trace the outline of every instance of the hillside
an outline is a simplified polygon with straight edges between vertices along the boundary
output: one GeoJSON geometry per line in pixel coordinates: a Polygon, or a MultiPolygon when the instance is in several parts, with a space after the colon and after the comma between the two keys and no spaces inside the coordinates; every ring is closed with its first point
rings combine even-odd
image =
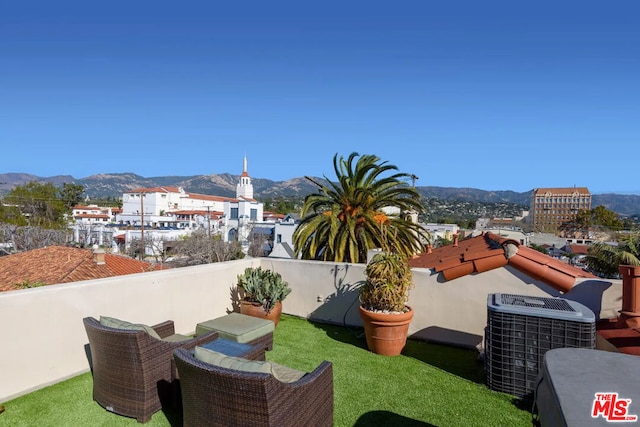
{"type": "MultiPolygon", "coordinates": [[[[239,176],[227,173],[207,175],[143,177],[133,173],[98,174],[78,179],[68,175],[49,177],[39,177],[31,174],[11,173],[9,174],[0,174],[0,196],[7,193],[16,185],[23,185],[33,180],[52,183],[59,186],[65,183],[76,183],[84,186],[87,195],[92,198],[120,197],[123,192],[138,188],[165,186],[179,186],[190,192],[231,197],[235,196],[239,176]]],[[[465,188],[418,186],[417,189],[423,198],[450,201],[461,201],[479,203],[507,203],[527,207],[530,203],[531,192],[497,191],[489,191],[471,188],[465,188]]],[[[315,191],[315,186],[303,177],[282,181],[275,181],[267,179],[253,178],[254,196],[258,199],[275,198],[281,196],[302,197],[315,191]]],[[[592,207],[601,205],[623,216],[640,215],[640,195],[609,194],[593,194],[592,207]]],[[[323,178],[313,178],[321,182],[323,178]]]]}

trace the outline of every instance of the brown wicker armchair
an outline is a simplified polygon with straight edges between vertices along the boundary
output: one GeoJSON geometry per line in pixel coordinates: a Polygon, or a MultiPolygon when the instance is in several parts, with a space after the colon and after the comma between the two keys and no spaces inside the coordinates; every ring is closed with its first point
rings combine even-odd
{"type": "MultiPolygon", "coordinates": [[[[104,326],[93,317],[89,317],[82,319],[89,341],[93,379],[93,399],[109,411],[122,415],[135,418],[140,422],[147,422],[163,405],[172,405],[178,395],[175,366],[172,354],[176,348],[192,348],[217,338],[217,333],[213,332],[186,341],[172,342],[160,340],[143,331],[123,330],[104,326]]],[[[173,321],[166,321],[152,327],[162,339],[175,334],[173,321]]]]}
{"type": "Polygon", "coordinates": [[[174,353],[177,368],[179,372],[183,412],[183,426],[256,426],[297,426],[333,426],[333,384],[332,363],[323,361],[315,370],[293,383],[283,383],[274,378],[271,374],[239,371],[216,366],[197,360],[189,350],[178,349],[174,353]]]}

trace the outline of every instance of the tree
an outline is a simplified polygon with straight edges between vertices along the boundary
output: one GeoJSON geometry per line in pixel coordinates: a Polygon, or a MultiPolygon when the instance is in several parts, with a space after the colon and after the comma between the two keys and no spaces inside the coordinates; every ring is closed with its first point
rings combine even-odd
{"type": "Polygon", "coordinates": [[[170,239],[166,239],[166,240],[159,236],[144,235],[144,242],[139,238],[134,238],[130,241],[127,254],[133,258],[139,258],[143,260],[147,257],[150,256],[154,258],[156,263],[164,263],[169,256],[167,252],[167,246],[170,246],[174,240],[170,239]]]}
{"type": "Polygon", "coordinates": [[[177,254],[183,257],[180,261],[186,265],[196,265],[234,260],[243,258],[244,256],[239,242],[223,242],[219,236],[209,237],[207,232],[203,230],[197,230],[181,242],[176,249],[177,254]]]}
{"type": "Polygon", "coordinates": [[[267,228],[252,226],[249,235],[249,246],[246,254],[253,257],[264,257],[268,255],[273,246],[273,228],[267,228]]]}
{"type": "Polygon", "coordinates": [[[62,188],[59,191],[59,195],[62,202],[65,208],[69,212],[71,212],[74,206],[78,205],[81,200],[82,202],[84,191],[85,191],[83,186],[78,184],[72,184],[64,183],[62,188]]]}
{"type": "Polygon", "coordinates": [[[46,229],[38,227],[26,226],[19,226],[12,224],[4,223],[0,225],[0,241],[5,242],[10,242],[14,251],[18,252],[40,248],[53,245],[65,245],[71,238],[71,232],[67,229],[46,229]]]}
{"type": "Polygon", "coordinates": [[[531,243],[529,246],[530,248],[535,250],[546,255],[549,255],[549,251],[544,246],[531,243]]]}
{"type": "Polygon", "coordinates": [[[27,218],[22,213],[19,206],[13,205],[8,204],[8,202],[2,202],[0,205],[0,223],[9,224],[19,226],[26,226],[28,223],[27,218]]]}
{"type": "Polygon", "coordinates": [[[619,218],[618,214],[601,205],[589,210],[580,210],[573,220],[564,223],[558,228],[567,235],[575,235],[579,232],[587,232],[591,229],[603,231],[617,231],[623,229],[624,222],[619,218]]]}
{"type": "Polygon", "coordinates": [[[637,241],[637,236],[630,235],[615,246],[599,241],[592,244],[589,248],[585,261],[586,266],[595,274],[608,278],[616,278],[619,274],[619,265],[625,265],[640,266],[640,246],[637,241]]]}
{"type": "Polygon", "coordinates": [[[18,207],[30,226],[49,228],[61,228],[66,226],[64,205],[58,196],[58,189],[51,183],[40,183],[36,181],[32,181],[24,185],[15,187],[9,192],[5,198],[4,203],[18,207]]]}
{"type": "Polygon", "coordinates": [[[127,251],[127,255],[133,258],[139,258],[142,260],[144,260],[146,254],[146,250],[150,243],[150,238],[145,235],[143,239],[139,238],[132,238],[128,245],[127,251]]]}
{"type": "Polygon", "coordinates": [[[453,240],[447,238],[442,236],[437,236],[434,243],[434,247],[438,248],[439,247],[446,246],[452,244],[453,244],[453,240]]]}
{"type": "Polygon", "coordinates": [[[383,162],[375,155],[361,155],[353,152],[346,160],[341,156],[335,155],[333,161],[337,182],[324,178],[329,182],[325,185],[309,177],[304,177],[318,187],[318,192],[306,196],[302,210],[302,219],[293,236],[296,255],[308,259],[342,262],[365,263],[369,249],[380,248],[396,252],[408,257],[423,249],[423,241],[429,241],[429,233],[418,224],[405,217],[408,212],[422,213],[424,209],[420,201],[419,193],[405,181],[411,178],[410,174],[397,172],[389,176],[382,176],[389,172],[398,170],[396,166],[383,162]],[[388,213],[390,208],[397,208],[400,213],[388,213]]]}
{"type": "Polygon", "coordinates": [[[293,212],[297,212],[302,201],[302,197],[292,196],[279,196],[274,199],[268,198],[264,200],[264,211],[271,211],[282,214],[287,214],[293,212]]]}

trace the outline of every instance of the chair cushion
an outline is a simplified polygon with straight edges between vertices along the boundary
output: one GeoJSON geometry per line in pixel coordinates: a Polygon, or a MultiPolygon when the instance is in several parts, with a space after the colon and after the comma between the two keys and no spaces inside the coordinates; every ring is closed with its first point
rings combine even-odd
{"type": "Polygon", "coordinates": [[[161,339],[158,333],[154,329],[147,325],[141,324],[136,324],[126,321],[110,317],[102,316],[100,318],[100,324],[104,326],[116,329],[131,330],[142,330],[147,332],[151,336],[157,339],[161,339]]]}
{"type": "Polygon", "coordinates": [[[244,359],[239,357],[229,356],[223,354],[215,351],[198,346],[195,347],[194,357],[200,361],[225,368],[247,372],[251,372],[268,373],[278,380],[284,383],[291,383],[297,381],[305,375],[305,372],[300,371],[269,361],[257,361],[244,359]]]}
{"type": "Polygon", "coordinates": [[[171,342],[180,342],[192,339],[192,337],[187,336],[180,334],[174,334],[163,338],[162,337],[162,341],[171,342]]]}

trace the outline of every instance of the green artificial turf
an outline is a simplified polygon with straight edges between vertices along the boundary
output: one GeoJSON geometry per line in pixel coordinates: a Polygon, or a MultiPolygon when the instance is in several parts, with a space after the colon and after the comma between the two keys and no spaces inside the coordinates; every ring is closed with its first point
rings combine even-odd
{"type": "MultiPolygon", "coordinates": [[[[511,396],[489,390],[484,383],[484,373],[475,351],[410,340],[401,356],[392,357],[376,355],[366,350],[365,339],[357,331],[338,326],[314,323],[284,314],[274,334],[274,349],[266,354],[268,359],[300,370],[311,371],[324,360],[332,361],[334,378],[334,426],[531,426],[531,418],[527,405],[511,396]]],[[[92,379],[88,373],[4,403],[5,412],[0,414],[0,425],[21,426],[115,426],[138,425],[136,420],[109,413],[91,399],[92,379]]],[[[181,413],[167,410],[156,413],[145,426],[181,426],[181,413]]]]}

